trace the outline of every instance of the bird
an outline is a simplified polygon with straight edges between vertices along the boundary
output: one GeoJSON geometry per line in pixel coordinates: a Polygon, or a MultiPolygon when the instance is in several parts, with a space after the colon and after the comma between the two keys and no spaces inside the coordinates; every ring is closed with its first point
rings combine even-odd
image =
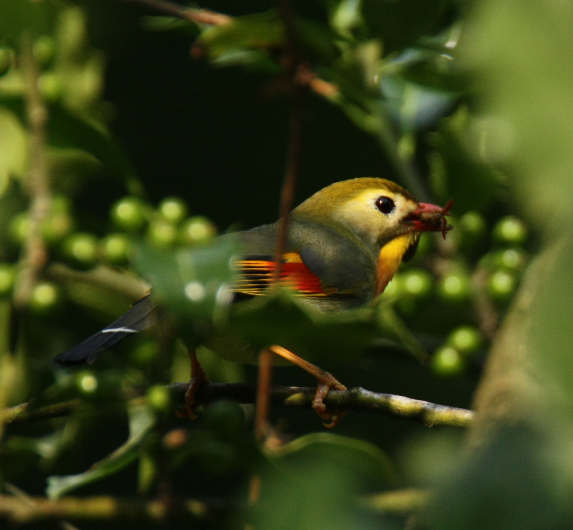
{"type": "MultiPolygon", "coordinates": [[[[338,312],[363,306],[380,296],[402,263],[413,258],[422,232],[442,232],[443,238],[452,227],[445,221],[454,202],[450,200],[444,207],[417,201],[407,190],[390,180],[374,177],[362,177],[334,183],[317,192],[294,209],[288,216],[288,229],[281,258],[279,284],[292,288],[302,304],[324,313],[338,312]]],[[[240,242],[241,254],[234,264],[238,278],[231,287],[236,304],[248,304],[249,300],[268,294],[275,282],[276,252],[281,220],[231,235],[240,242]]],[[[114,322],[65,352],[55,357],[54,361],[63,366],[72,366],[94,362],[99,354],[129,336],[153,325],[159,320],[151,295],[147,295],[114,322]]],[[[345,386],[329,373],[314,365],[279,344],[268,348],[288,364],[295,363],[316,377],[318,381],[313,407],[329,428],[337,424],[342,414],[327,410],[323,400],[331,389],[346,390],[345,386]]],[[[206,345],[222,357],[245,362],[257,362],[256,349],[243,346],[235,347],[224,335],[206,338],[206,345]]],[[[192,380],[186,395],[187,415],[194,418],[193,407],[194,393],[206,378],[191,348],[192,380]]]]}

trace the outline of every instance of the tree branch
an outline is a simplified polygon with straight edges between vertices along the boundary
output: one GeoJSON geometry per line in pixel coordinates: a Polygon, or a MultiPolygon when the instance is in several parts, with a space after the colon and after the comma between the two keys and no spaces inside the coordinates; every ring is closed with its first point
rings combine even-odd
{"type": "MultiPolygon", "coordinates": [[[[394,417],[418,422],[430,427],[441,425],[459,427],[466,427],[471,423],[474,413],[470,410],[446,406],[392,394],[377,393],[357,387],[346,391],[330,391],[325,400],[326,405],[333,410],[342,410],[388,415],[394,417]]],[[[33,401],[0,411],[0,421],[4,421],[6,426],[20,424],[69,415],[80,408],[83,403],[78,399],[42,407],[34,408],[33,401]]],[[[205,383],[198,391],[195,400],[196,404],[205,404],[224,399],[228,399],[241,403],[255,403],[257,386],[250,384],[205,383]]],[[[308,387],[295,387],[275,385],[271,390],[271,401],[274,405],[307,409],[311,409],[312,400],[316,389],[308,387]]],[[[176,383],[169,386],[176,403],[184,404],[184,395],[188,387],[188,383],[176,383]]],[[[133,398],[143,402],[145,398],[133,398]]]]}
{"type": "Polygon", "coordinates": [[[176,501],[168,507],[162,501],[131,498],[118,498],[109,496],[89,497],[66,497],[58,500],[39,497],[20,497],[0,495],[0,520],[8,520],[13,523],[21,524],[42,521],[66,520],[79,521],[107,521],[114,520],[151,522],[168,521],[188,522],[208,519],[213,517],[220,518],[224,511],[239,507],[230,500],[217,500],[201,501],[194,499],[176,501]]]}
{"type": "MultiPolygon", "coordinates": [[[[75,521],[116,521],[120,520],[128,522],[189,522],[219,518],[230,510],[241,509],[241,504],[229,499],[210,499],[206,500],[186,499],[176,501],[169,508],[159,500],[147,500],[139,498],[126,498],[107,496],[83,497],[66,497],[59,499],[48,499],[40,497],[0,495],[0,520],[6,520],[16,524],[24,524],[33,522],[66,520],[75,521]]],[[[404,489],[384,492],[357,498],[358,505],[365,510],[381,513],[402,516],[416,512],[427,506],[430,495],[429,491],[414,489],[404,489]]]]}
{"type": "MultiPolygon", "coordinates": [[[[148,7],[170,16],[190,21],[197,24],[208,25],[222,25],[227,24],[233,21],[233,17],[228,15],[203,9],[186,8],[175,3],[164,0],[121,0],[125,2],[137,4],[148,7]]],[[[296,83],[301,86],[307,86],[315,93],[320,96],[330,100],[336,100],[340,95],[340,91],[337,85],[331,82],[321,79],[312,71],[308,65],[300,64],[296,77],[296,83]]]]}
{"type": "Polygon", "coordinates": [[[42,233],[42,225],[49,213],[51,196],[45,147],[46,141],[46,126],[48,114],[39,89],[39,71],[34,57],[32,36],[26,31],[21,38],[21,53],[23,70],[25,75],[27,93],[26,98],[27,117],[30,131],[30,146],[28,175],[25,183],[30,199],[29,215],[30,221],[29,231],[23,246],[18,268],[19,272],[14,292],[14,304],[19,310],[27,305],[38,276],[48,260],[46,247],[42,233]]]}

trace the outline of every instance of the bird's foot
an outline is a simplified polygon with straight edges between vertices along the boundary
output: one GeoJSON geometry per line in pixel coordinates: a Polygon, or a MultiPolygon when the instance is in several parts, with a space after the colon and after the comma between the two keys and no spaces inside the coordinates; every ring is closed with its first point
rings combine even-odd
{"type": "Polygon", "coordinates": [[[333,375],[317,366],[305,360],[283,347],[278,345],[272,345],[269,349],[278,355],[292,362],[311,374],[318,379],[317,389],[313,399],[312,406],[315,411],[322,419],[328,421],[322,423],[328,428],[334,428],[347,413],[346,411],[338,411],[332,412],[328,410],[324,401],[330,390],[347,390],[347,387],[338,381],[333,375]]]}
{"type": "Polygon", "coordinates": [[[339,382],[334,376],[328,372],[322,371],[320,375],[315,374],[318,380],[316,392],[312,402],[312,406],[315,411],[323,420],[328,420],[322,424],[328,428],[332,428],[336,426],[347,413],[347,411],[342,411],[338,410],[333,412],[329,411],[324,401],[330,390],[347,390],[347,387],[339,382]]]}
{"type": "Polygon", "coordinates": [[[210,382],[203,368],[198,359],[194,350],[189,350],[189,354],[191,366],[191,378],[187,389],[185,393],[185,405],[181,411],[176,410],[176,414],[182,418],[187,417],[191,419],[196,419],[197,417],[194,411],[194,405],[196,393],[203,384],[210,382]]]}

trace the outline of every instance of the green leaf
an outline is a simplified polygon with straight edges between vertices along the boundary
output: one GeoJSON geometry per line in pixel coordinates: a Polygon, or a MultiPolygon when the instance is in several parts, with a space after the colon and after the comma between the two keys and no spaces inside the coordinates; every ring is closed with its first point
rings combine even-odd
{"type": "Polygon", "coordinates": [[[386,100],[385,105],[395,122],[399,124],[402,134],[409,134],[434,126],[438,120],[452,108],[456,98],[454,94],[412,83],[405,80],[400,75],[385,75],[382,80],[382,89],[386,100]]]}
{"type": "Polygon", "coordinates": [[[57,8],[52,1],[46,0],[41,2],[30,0],[0,0],[0,40],[7,40],[13,43],[18,43],[21,34],[25,31],[32,31],[35,36],[48,32],[53,22],[54,16],[57,8]]]}
{"type": "Polygon", "coordinates": [[[352,360],[378,335],[378,328],[374,316],[374,309],[365,308],[343,311],[336,314],[327,314],[302,304],[290,289],[276,289],[271,294],[235,308],[230,317],[230,330],[247,339],[255,345],[261,347],[278,344],[307,358],[344,361],[352,360]]]}
{"type": "MultiPolygon", "coordinates": [[[[101,126],[97,126],[93,123],[85,120],[75,113],[67,109],[58,103],[52,103],[47,106],[49,118],[47,127],[48,131],[48,141],[50,146],[62,148],[81,149],[93,156],[117,175],[124,179],[129,183],[135,178],[135,171],[131,163],[117,140],[101,126]]],[[[12,111],[20,120],[22,124],[26,126],[24,101],[21,97],[0,95],[0,104],[12,111]]]]}
{"type": "Polygon", "coordinates": [[[431,136],[430,140],[439,157],[430,158],[430,163],[432,167],[432,184],[434,192],[443,202],[452,197],[455,198],[454,211],[465,212],[472,210],[483,211],[495,201],[502,184],[499,172],[475,158],[474,153],[469,150],[467,146],[471,145],[468,134],[469,122],[467,109],[461,108],[451,117],[443,121],[438,131],[431,136]]]}
{"type": "Polygon", "coordinates": [[[270,530],[327,528],[331,530],[347,530],[351,528],[380,528],[380,520],[372,521],[356,504],[357,494],[369,486],[380,487],[390,473],[387,459],[383,453],[368,443],[323,433],[305,436],[286,445],[286,454],[272,459],[273,467],[262,478],[263,485],[260,502],[253,514],[253,526],[270,530]]]}
{"type": "Polygon", "coordinates": [[[129,436],[127,441],[104,459],[96,463],[84,473],[73,475],[48,477],[48,484],[46,493],[49,498],[57,498],[82,486],[107,477],[116,473],[134,461],[139,457],[141,447],[147,435],[155,424],[155,417],[145,405],[131,405],[128,410],[129,420],[129,436]]]}
{"type": "Polygon", "coordinates": [[[330,25],[341,35],[347,37],[351,37],[354,32],[358,30],[364,31],[364,22],[362,14],[362,0],[329,0],[327,4],[330,25]]]}
{"type": "Polygon", "coordinates": [[[233,258],[238,254],[239,248],[235,238],[231,235],[215,239],[209,246],[190,249],[179,249],[169,252],[145,245],[140,247],[136,262],[143,276],[149,279],[153,286],[155,298],[179,317],[185,329],[192,335],[194,327],[209,326],[214,322],[223,318],[233,296],[229,287],[234,278],[233,258]]]}
{"type": "Polygon", "coordinates": [[[213,25],[205,29],[198,40],[198,43],[204,46],[213,60],[230,53],[248,49],[259,49],[266,50],[280,46],[284,40],[284,33],[283,26],[278,17],[276,11],[272,10],[267,12],[248,15],[234,18],[230,23],[217,26],[213,25]]]}
{"type": "Polygon", "coordinates": [[[141,25],[143,29],[150,31],[182,31],[196,35],[198,31],[196,25],[186,20],[181,20],[183,19],[167,16],[144,16],[141,20],[141,25]]]}
{"type": "Polygon", "coordinates": [[[439,50],[432,50],[420,48],[409,48],[395,58],[389,63],[391,68],[397,71],[403,79],[427,88],[447,92],[459,92],[464,88],[460,79],[455,73],[454,68],[454,57],[450,55],[451,51],[447,49],[439,50]]]}
{"type": "Polygon", "coordinates": [[[395,484],[396,477],[391,460],[381,449],[371,443],[353,438],[327,433],[313,433],[299,437],[292,441],[267,452],[267,455],[275,465],[280,466],[284,469],[288,469],[296,459],[316,459],[320,458],[327,459],[334,465],[347,468],[353,475],[374,480],[380,487],[395,484]]]}
{"type": "Polygon", "coordinates": [[[442,29],[442,25],[447,21],[449,4],[454,3],[448,0],[429,0],[420,3],[416,0],[382,1],[377,0],[363,0],[362,15],[371,37],[379,38],[384,42],[384,46],[387,53],[415,45],[421,37],[431,34],[442,29]]]}
{"type": "Polygon", "coordinates": [[[423,363],[429,362],[430,356],[401,319],[396,312],[392,304],[381,298],[377,305],[377,316],[380,326],[386,337],[397,340],[402,345],[417,359],[423,363]]]}
{"type": "Polygon", "coordinates": [[[28,138],[25,130],[14,114],[0,107],[0,197],[4,194],[8,188],[11,178],[23,176],[26,170],[28,159],[28,138]]]}
{"type": "Polygon", "coordinates": [[[437,489],[434,502],[430,504],[427,523],[429,529],[455,529],[480,530],[485,528],[511,530],[551,528],[559,529],[572,528],[571,505],[565,492],[571,489],[571,477],[568,467],[568,453],[564,445],[560,446],[555,432],[539,432],[522,424],[501,427],[494,439],[487,446],[475,451],[468,451],[465,459],[457,464],[437,489]]]}

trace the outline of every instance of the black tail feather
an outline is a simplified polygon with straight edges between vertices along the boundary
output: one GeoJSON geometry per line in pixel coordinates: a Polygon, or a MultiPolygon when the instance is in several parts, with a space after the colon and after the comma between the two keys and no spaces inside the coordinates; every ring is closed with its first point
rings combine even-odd
{"type": "Polygon", "coordinates": [[[136,333],[154,325],[158,319],[157,311],[148,295],[136,303],[123,315],[118,319],[100,331],[68,350],[55,357],[54,361],[63,366],[73,366],[86,363],[91,364],[96,360],[98,354],[106,350],[132,334],[136,333]]]}

